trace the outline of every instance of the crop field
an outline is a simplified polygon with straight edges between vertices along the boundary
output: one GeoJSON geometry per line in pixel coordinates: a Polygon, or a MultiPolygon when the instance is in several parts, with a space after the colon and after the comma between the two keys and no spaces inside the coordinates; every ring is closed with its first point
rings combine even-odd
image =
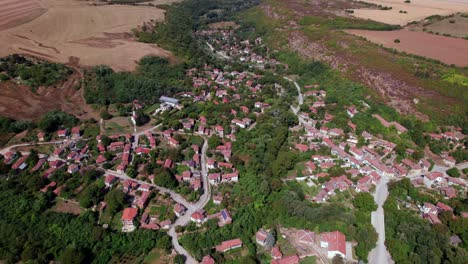
{"type": "Polygon", "coordinates": [[[390,8],[389,10],[383,10],[383,8],[373,8],[353,9],[353,15],[359,18],[368,19],[384,23],[390,24],[405,25],[410,22],[422,20],[433,15],[440,15],[444,16],[459,12],[468,12],[468,1],[461,0],[447,0],[443,1],[439,0],[411,0],[407,3],[403,0],[364,0],[366,2],[390,8]]]}
{"type": "Polygon", "coordinates": [[[6,0],[7,4],[0,4],[0,58],[14,53],[27,54],[55,62],[67,63],[72,58],[79,60],[80,65],[87,66],[105,64],[109,65],[115,70],[121,71],[134,70],[137,60],[146,55],[156,55],[169,58],[171,54],[154,44],[141,43],[134,40],[131,31],[146,22],[156,22],[164,19],[164,10],[155,7],[145,6],[113,5],[102,5],[94,6],[85,1],[71,0],[6,0]]]}
{"type": "Polygon", "coordinates": [[[468,66],[468,44],[466,40],[453,38],[420,32],[411,31],[404,29],[403,30],[389,31],[353,30],[347,30],[348,33],[363,37],[372,42],[377,43],[389,48],[393,48],[397,50],[422,56],[438,60],[447,64],[452,64],[463,67],[468,66]]]}

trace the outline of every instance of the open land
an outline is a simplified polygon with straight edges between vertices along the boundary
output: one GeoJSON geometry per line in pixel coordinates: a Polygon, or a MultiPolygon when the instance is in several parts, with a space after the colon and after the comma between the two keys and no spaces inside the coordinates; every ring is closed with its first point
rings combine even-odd
{"type": "Polygon", "coordinates": [[[153,7],[148,7],[117,5],[109,5],[93,6],[86,2],[73,0],[28,0],[26,4],[20,4],[24,1],[14,0],[8,0],[8,4],[0,6],[0,18],[0,56],[6,56],[14,53],[27,54],[51,61],[65,63],[69,61],[71,57],[78,58],[80,65],[87,66],[104,64],[109,65],[115,70],[124,71],[133,70],[138,60],[142,57],[149,54],[170,58],[171,54],[156,45],[141,43],[134,40],[130,31],[146,22],[156,22],[164,19],[164,10],[153,7]],[[30,8],[38,11],[29,12],[30,8]],[[43,13],[38,16],[39,11],[43,13]]]}
{"type": "Polygon", "coordinates": [[[65,82],[58,84],[54,87],[40,87],[37,91],[33,92],[28,86],[11,82],[0,82],[0,112],[4,116],[16,119],[37,120],[44,114],[55,109],[60,109],[63,111],[73,114],[81,119],[85,119],[94,118],[98,120],[99,116],[85,101],[82,95],[83,91],[80,87],[81,76],[79,72],[74,72],[65,82]]]}
{"type": "Polygon", "coordinates": [[[382,10],[373,8],[357,9],[353,9],[353,15],[359,18],[368,19],[384,23],[390,24],[405,25],[410,22],[422,20],[432,15],[440,15],[444,16],[459,12],[468,12],[468,1],[464,0],[413,0],[409,3],[406,3],[402,0],[366,0],[366,2],[387,7],[393,7],[389,10],[382,10]]]}
{"type": "Polygon", "coordinates": [[[389,31],[354,30],[347,30],[346,32],[363,37],[372,42],[380,44],[386,47],[397,49],[398,51],[402,51],[438,60],[447,64],[452,64],[463,67],[468,66],[468,44],[467,40],[460,39],[436,35],[422,32],[418,32],[402,29],[403,30],[389,31]],[[398,39],[400,43],[394,41],[398,39]]]}
{"type": "Polygon", "coordinates": [[[468,16],[460,14],[456,14],[449,17],[438,19],[434,19],[437,21],[432,21],[432,18],[429,22],[427,19],[420,22],[415,25],[409,25],[408,28],[414,31],[425,31],[431,33],[443,35],[448,35],[454,37],[464,38],[468,38],[468,16]]]}

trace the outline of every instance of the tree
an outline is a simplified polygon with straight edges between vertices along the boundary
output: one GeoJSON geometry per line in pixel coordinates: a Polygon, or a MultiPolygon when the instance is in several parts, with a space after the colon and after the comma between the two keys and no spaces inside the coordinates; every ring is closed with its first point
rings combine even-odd
{"type": "Polygon", "coordinates": [[[355,197],[353,201],[353,205],[360,210],[367,212],[371,212],[377,210],[377,205],[374,200],[371,194],[364,192],[359,192],[355,197]]]}
{"type": "Polygon", "coordinates": [[[107,209],[111,214],[115,214],[115,213],[123,208],[125,200],[125,196],[124,193],[119,190],[115,189],[113,189],[105,196],[105,200],[107,204],[107,209]]]}
{"type": "Polygon", "coordinates": [[[67,264],[78,264],[85,263],[86,258],[86,254],[81,250],[73,247],[67,247],[62,254],[62,258],[61,256],[62,263],[67,264]]]}
{"type": "Polygon", "coordinates": [[[174,263],[179,264],[184,264],[186,259],[186,257],[182,255],[178,255],[180,254],[176,255],[174,259],[174,263]]]}
{"type": "Polygon", "coordinates": [[[177,186],[177,182],[176,180],[168,170],[164,168],[157,168],[154,173],[155,177],[154,180],[156,185],[167,188],[174,188],[177,186]]]}
{"type": "Polygon", "coordinates": [[[222,143],[220,138],[218,136],[214,135],[210,137],[208,141],[208,145],[210,149],[214,149],[222,143]]]}
{"type": "Polygon", "coordinates": [[[455,167],[452,168],[446,171],[447,174],[452,177],[456,177],[457,178],[461,176],[459,170],[455,167]]]}
{"type": "Polygon", "coordinates": [[[88,208],[92,206],[97,204],[101,198],[101,190],[98,186],[93,184],[94,185],[91,185],[87,188],[85,190],[81,196],[79,200],[80,206],[85,207],[83,208],[88,208]]]}

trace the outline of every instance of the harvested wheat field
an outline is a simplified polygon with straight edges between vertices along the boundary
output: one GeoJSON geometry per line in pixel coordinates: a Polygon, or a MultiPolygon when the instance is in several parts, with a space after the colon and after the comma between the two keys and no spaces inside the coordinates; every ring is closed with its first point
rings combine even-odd
{"type": "Polygon", "coordinates": [[[138,60],[142,57],[150,54],[170,58],[171,54],[156,45],[142,43],[135,41],[130,33],[132,29],[150,21],[160,21],[164,19],[164,10],[146,6],[108,5],[94,6],[85,1],[73,0],[6,0],[10,5],[0,5],[0,15],[0,26],[9,24],[10,28],[0,30],[0,57],[15,53],[28,54],[48,60],[63,63],[68,62],[70,57],[79,58],[80,65],[88,66],[106,64],[117,70],[133,70],[138,60]],[[35,18],[25,15],[31,7],[22,2],[37,3],[47,11],[35,18]],[[16,21],[14,26],[11,26],[12,21],[16,21]],[[18,25],[21,21],[26,21],[25,23],[18,25]]]}
{"type": "Polygon", "coordinates": [[[427,33],[411,31],[406,29],[391,31],[352,30],[346,30],[346,32],[352,34],[363,37],[372,42],[381,44],[385,47],[397,49],[398,51],[402,51],[433,59],[435,59],[447,64],[453,64],[462,67],[468,66],[468,41],[463,39],[454,38],[441,36],[427,33]],[[400,43],[394,41],[398,39],[400,43]]]}
{"type": "Polygon", "coordinates": [[[2,30],[22,24],[32,20],[38,17],[43,14],[47,10],[44,5],[40,0],[21,0],[23,1],[15,0],[0,0],[0,30],[2,30]]]}
{"type": "Polygon", "coordinates": [[[410,22],[422,20],[432,15],[448,15],[459,12],[468,12],[468,0],[411,0],[409,4],[402,0],[365,0],[365,2],[392,8],[391,10],[367,9],[353,9],[353,15],[360,18],[369,19],[388,24],[405,25],[410,22]]]}

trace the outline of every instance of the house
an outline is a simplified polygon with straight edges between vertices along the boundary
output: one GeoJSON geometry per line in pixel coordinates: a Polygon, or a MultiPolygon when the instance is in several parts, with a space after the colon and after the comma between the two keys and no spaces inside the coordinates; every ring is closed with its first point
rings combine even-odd
{"type": "Polygon", "coordinates": [[[169,137],[169,145],[173,147],[177,147],[179,146],[179,142],[175,139],[173,137],[169,137]]]}
{"type": "Polygon", "coordinates": [[[275,260],[281,259],[283,256],[281,251],[279,247],[280,246],[274,246],[271,250],[271,257],[275,260]]]}
{"type": "Polygon", "coordinates": [[[211,173],[208,175],[209,181],[209,183],[212,185],[217,185],[220,181],[221,183],[221,174],[219,173],[211,173]]]}
{"type": "Polygon", "coordinates": [[[71,174],[79,171],[79,165],[75,164],[71,164],[68,168],[67,172],[71,174]]]}
{"type": "Polygon", "coordinates": [[[321,233],[320,236],[320,246],[327,249],[327,254],[328,258],[332,259],[335,255],[339,255],[344,258],[345,258],[346,254],[346,239],[344,234],[343,234],[339,231],[335,231],[333,232],[329,232],[321,233]]]}
{"type": "Polygon", "coordinates": [[[200,224],[204,222],[205,222],[206,218],[205,213],[203,210],[198,210],[192,214],[190,219],[192,220],[190,221],[200,224]]]}
{"type": "Polygon", "coordinates": [[[444,157],[443,161],[447,166],[451,167],[455,166],[456,162],[456,160],[452,157],[447,155],[447,156],[444,157]]]}
{"type": "Polygon", "coordinates": [[[179,100],[174,98],[163,96],[160,97],[160,102],[171,106],[174,107],[178,106],[179,104],[179,100]]]}
{"type": "Polygon", "coordinates": [[[449,199],[458,197],[457,196],[457,192],[455,188],[451,187],[444,187],[440,189],[440,191],[445,197],[445,198],[449,199]]]}
{"type": "Polygon", "coordinates": [[[441,202],[438,202],[436,206],[437,206],[437,208],[441,211],[448,211],[453,212],[453,208],[452,208],[449,206],[441,202]]]}
{"type": "Polygon", "coordinates": [[[174,205],[174,212],[176,215],[178,217],[182,216],[187,210],[187,208],[183,205],[179,203],[176,203],[175,207],[174,205]]]}
{"type": "Polygon", "coordinates": [[[64,138],[65,137],[68,135],[68,130],[66,129],[62,129],[64,130],[59,130],[57,133],[58,137],[64,138]]]}
{"type": "Polygon", "coordinates": [[[216,246],[216,251],[219,252],[226,252],[233,249],[240,248],[242,247],[242,242],[241,240],[237,238],[238,239],[227,240],[229,241],[224,241],[219,245],[216,246]]]}
{"type": "Polygon", "coordinates": [[[49,163],[50,167],[55,169],[60,167],[65,163],[61,160],[56,160],[52,161],[49,163]]]}
{"type": "Polygon", "coordinates": [[[40,132],[37,134],[38,140],[39,142],[43,142],[45,139],[45,133],[44,132],[40,132]]]}
{"type": "Polygon", "coordinates": [[[300,261],[300,259],[298,255],[296,254],[292,255],[289,256],[285,257],[284,257],[280,259],[273,259],[271,262],[271,264],[298,264],[300,261]]]}
{"type": "Polygon", "coordinates": [[[266,231],[262,229],[260,229],[256,234],[256,242],[260,245],[267,248],[271,248],[274,244],[275,243],[275,239],[271,233],[266,231]]]}
{"type": "Polygon", "coordinates": [[[296,144],[295,147],[297,149],[301,152],[307,152],[309,149],[310,148],[306,145],[302,144],[296,144]]]}
{"type": "Polygon", "coordinates": [[[35,166],[30,170],[31,173],[35,172],[42,168],[42,166],[46,163],[47,159],[46,158],[42,158],[40,159],[39,159],[35,166]]]}
{"type": "Polygon", "coordinates": [[[81,130],[80,126],[75,126],[77,127],[73,127],[71,130],[71,136],[74,138],[80,138],[81,136],[81,130]]]}
{"type": "Polygon", "coordinates": [[[160,223],[161,228],[165,229],[169,229],[171,224],[172,224],[171,220],[168,219],[163,221],[160,223]]]}
{"type": "Polygon", "coordinates": [[[235,172],[221,175],[222,179],[221,181],[224,182],[237,182],[238,180],[239,173],[237,171],[235,172]]]}
{"type": "Polygon", "coordinates": [[[219,226],[223,226],[227,224],[231,224],[232,223],[232,219],[230,214],[228,210],[226,209],[222,209],[220,213],[220,219],[219,226]]]}
{"type": "Polygon", "coordinates": [[[215,260],[209,255],[206,255],[206,257],[205,255],[200,263],[201,264],[215,264],[215,260]]]}
{"type": "Polygon", "coordinates": [[[113,185],[117,180],[117,178],[115,176],[111,175],[107,175],[105,178],[105,186],[108,187],[112,187],[113,185]]]}
{"type": "Polygon", "coordinates": [[[12,166],[12,169],[17,169],[22,170],[26,168],[28,164],[26,163],[26,159],[27,160],[29,156],[27,155],[20,157],[12,166]]]}
{"type": "Polygon", "coordinates": [[[443,177],[443,174],[440,172],[431,172],[424,175],[424,183],[427,187],[431,187],[434,184],[438,184],[442,181],[443,177]]]}
{"type": "Polygon", "coordinates": [[[421,210],[423,213],[424,214],[430,214],[437,215],[438,213],[438,209],[435,205],[426,202],[421,208],[421,210]]]}
{"type": "Polygon", "coordinates": [[[123,211],[122,218],[121,216],[122,226],[122,232],[130,232],[134,231],[136,227],[134,225],[134,220],[138,213],[138,209],[136,208],[125,208],[123,211]]]}

